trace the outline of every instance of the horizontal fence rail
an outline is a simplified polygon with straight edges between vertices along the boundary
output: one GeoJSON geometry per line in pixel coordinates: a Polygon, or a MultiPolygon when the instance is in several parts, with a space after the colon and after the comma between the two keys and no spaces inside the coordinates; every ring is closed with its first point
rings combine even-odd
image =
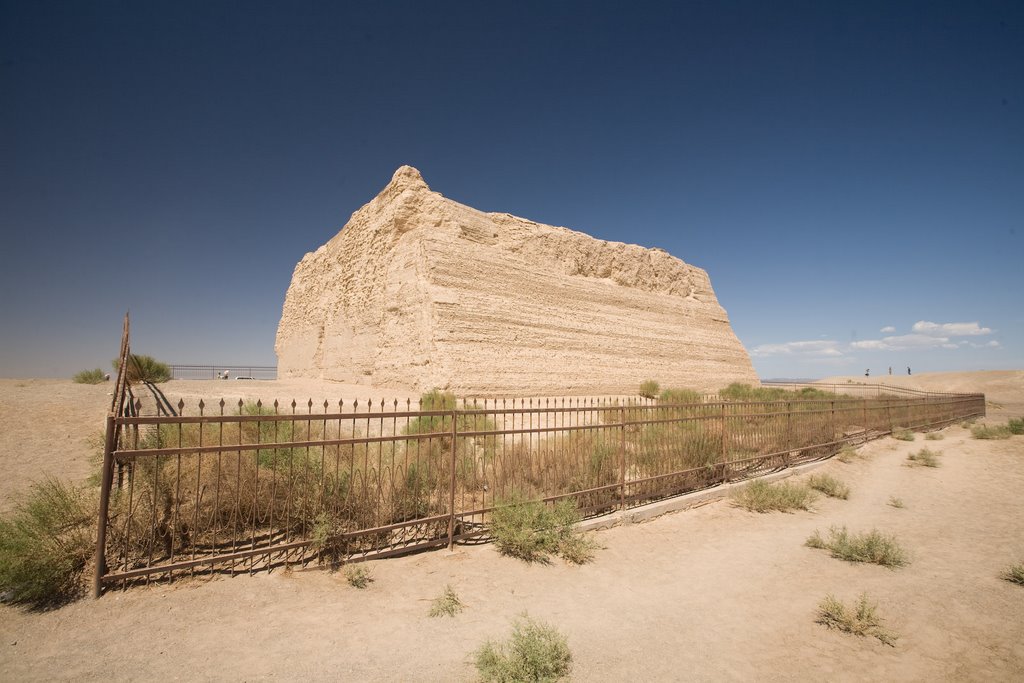
{"type": "Polygon", "coordinates": [[[594,516],[828,457],[849,443],[860,443],[901,429],[928,430],[985,413],[983,394],[896,394],[887,389],[876,396],[821,398],[739,402],[716,399],[676,404],[608,399],[518,399],[438,403],[253,402],[177,404],[177,416],[140,416],[131,397],[109,419],[101,511],[102,545],[98,547],[96,589],[204,572],[239,573],[314,561],[342,562],[486,540],[488,520],[495,506],[512,499],[547,501],[571,499],[585,516],[594,516]]]}
{"type": "Polygon", "coordinates": [[[272,380],[277,378],[277,366],[210,365],[170,364],[171,379],[188,379],[192,380],[215,379],[223,379],[234,380],[239,379],[272,380]]]}

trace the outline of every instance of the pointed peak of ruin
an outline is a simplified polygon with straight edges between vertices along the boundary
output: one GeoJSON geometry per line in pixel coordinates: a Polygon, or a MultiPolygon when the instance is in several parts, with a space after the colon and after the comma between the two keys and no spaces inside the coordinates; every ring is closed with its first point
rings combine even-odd
{"type": "Polygon", "coordinates": [[[425,182],[420,172],[414,167],[407,165],[401,165],[395,172],[389,185],[393,187],[399,187],[403,189],[421,189],[429,191],[429,188],[425,182]]]}

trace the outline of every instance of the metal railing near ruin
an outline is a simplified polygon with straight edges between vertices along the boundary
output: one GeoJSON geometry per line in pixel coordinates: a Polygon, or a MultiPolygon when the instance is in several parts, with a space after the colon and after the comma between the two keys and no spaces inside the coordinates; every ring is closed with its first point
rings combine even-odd
{"type": "Polygon", "coordinates": [[[253,402],[177,403],[177,416],[134,415],[130,396],[116,397],[107,424],[94,590],[97,596],[106,588],[201,573],[239,573],[317,561],[345,562],[486,540],[489,515],[496,506],[511,499],[550,501],[571,498],[585,516],[595,516],[828,457],[845,445],[880,437],[899,429],[928,430],[985,413],[983,394],[934,394],[894,395],[886,390],[881,397],[853,398],[839,394],[826,398],[736,402],[714,399],[684,404],[582,398],[415,402],[253,402]]]}
{"type": "Polygon", "coordinates": [[[171,364],[169,367],[172,379],[206,380],[211,379],[235,379],[242,378],[258,380],[272,380],[277,378],[277,366],[236,365],[210,365],[188,364],[171,364]]]}

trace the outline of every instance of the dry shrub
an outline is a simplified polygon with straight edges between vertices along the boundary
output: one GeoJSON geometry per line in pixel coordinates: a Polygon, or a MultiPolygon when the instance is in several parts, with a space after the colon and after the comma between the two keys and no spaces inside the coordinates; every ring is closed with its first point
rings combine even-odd
{"type": "Polygon", "coordinates": [[[639,395],[644,398],[652,399],[656,398],[661,387],[657,381],[649,379],[642,382],[639,387],[639,395]]]}
{"type": "Polygon", "coordinates": [[[944,439],[944,435],[940,432],[930,432],[925,435],[925,439],[935,441],[944,439]]]}
{"type": "Polygon", "coordinates": [[[447,584],[442,594],[432,601],[431,608],[429,612],[429,617],[440,617],[444,616],[453,617],[464,609],[464,606],[451,586],[447,584]]]}
{"type": "Polygon", "coordinates": [[[919,451],[912,453],[907,456],[907,465],[912,467],[919,466],[935,468],[940,466],[940,462],[938,458],[941,454],[940,452],[932,451],[928,448],[924,448],[919,451]]]}
{"type": "Polygon", "coordinates": [[[1008,567],[1003,573],[1002,576],[1004,580],[1024,586],[1024,563],[1018,563],[1008,567]]]}
{"type": "Polygon", "coordinates": [[[809,477],[808,482],[808,486],[813,489],[821,492],[830,497],[844,499],[849,499],[850,490],[848,486],[833,476],[825,474],[814,474],[809,477]]]}
{"type": "Polygon", "coordinates": [[[907,429],[897,427],[892,433],[892,438],[903,441],[911,442],[915,440],[915,434],[911,431],[907,429]]]}
{"type": "Polygon", "coordinates": [[[369,569],[361,565],[351,565],[345,568],[345,577],[348,584],[353,587],[359,589],[363,589],[369,586],[374,580],[369,569]]]}
{"type": "Polygon", "coordinates": [[[489,641],[475,652],[476,667],[483,681],[502,683],[537,681],[556,681],[568,676],[571,670],[572,658],[566,637],[550,626],[533,620],[524,614],[517,621],[508,640],[497,643],[489,641]]]}
{"type": "Polygon", "coordinates": [[[808,547],[829,550],[833,557],[852,562],[874,563],[891,568],[896,568],[909,564],[908,554],[899,544],[895,536],[883,534],[876,530],[859,534],[850,534],[845,526],[839,529],[831,527],[827,541],[817,530],[804,542],[808,547]]]}
{"type": "Polygon", "coordinates": [[[817,498],[816,494],[804,485],[793,482],[770,483],[759,479],[751,482],[742,488],[735,496],[736,504],[751,511],[762,513],[773,511],[779,511],[788,512],[796,509],[809,510],[811,504],[817,498]]]}
{"type": "Polygon", "coordinates": [[[852,608],[848,608],[832,595],[828,595],[819,606],[816,622],[829,628],[859,636],[872,636],[877,638],[886,645],[894,646],[898,636],[884,627],[881,619],[876,613],[877,605],[871,604],[866,593],[861,595],[852,608]]]}
{"type": "Polygon", "coordinates": [[[549,563],[551,554],[557,554],[576,565],[588,562],[592,559],[595,544],[574,528],[581,518],[572,500],[564,499],[551,505],[536,501],[527,501],[515,496],[504,501],[492,512],[489,528],[500,554],[519,558],[529,562],[549,563]]]}
{"type": "Polygon", "coordinates": [[[972,437],[976,439],[989,440],[1000,440],[1010,438],[1013,434],[1007,425],[996,425],[992,426],[986,425],[974,425],[971,429],[972,437]]]}
{"type": "Polygon", "coordinates": [[[106,381],[106,375],[101,369],[97,368],[92,370],[84,370],[77,373],[72,378],[74,383],[93,384],[99,384],[106,381]]]}
{"type": "Polygon", "coordinates": [[[83,575],[94,551],[93,535],[96,518],[96,502],[91,491],[70,486],[54,479],[47,479],[34,485],[11,514],[0,518],[0,591],[5,592],[7,601],[26,604],[35,608],[47,608],[67,602],[81,595],[83,587],[83,575]]]}

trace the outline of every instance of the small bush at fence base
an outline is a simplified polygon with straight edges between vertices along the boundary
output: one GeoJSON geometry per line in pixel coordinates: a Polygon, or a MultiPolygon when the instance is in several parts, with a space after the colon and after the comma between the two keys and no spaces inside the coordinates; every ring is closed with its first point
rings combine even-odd
{"type": "Polygon", "coordinates": [[[1024,418],[1019,419],[1009,419],[1007,426],[1008,430],[1014,435],[1024,435],[1024,418]]]}
{"type": "Polygon", "coordinates": [[[25,499],[11,515],[0,518],[0,591],[7,592],[9,601],[41,608],[60,604],[76,598],[82,593],[84,572],[92,557],[94,548],[95,502],[87,492],[49,478],[34,485],[25,499]]]}
{"type": "Polygon", "coordinates": [[[509,639],[501,643],[487,642],[475,654],[476,667],[483,681],[502,683],[534,681],[557,681],[567,676],[571,672],[572,656],[566,637],[550,626],[534,621],[524,614],[517,622],[509,639]]]}
{"type": "Polygon", "coordinates": [[[898,428],[892,432],[892,438],[903,441],[907,441],[911,442],[915,440],[915,434],[911,431],[906,429],[898,428]]]}
{"type": "Polygon", "coordinates": [[[997,425],[993,426],[985,425],[976,425],[971,428],[972,437],[976,439],[987,440],[996,440],[1007,439],[1011,437],[1012,433],[1010,429],[1007,425],[997,425]]]}
{"type": "Polygon", "coordinates": [[[751,511],[761,513],[773,511],[781,511],[786,512],[797,509],[808,510],[813,502],[818,496],[806,486],[792,482],[770,483],[763,480],[754,480],[745,486],[736,494],[735,499],[736,504],[751,511]]]}
{"type": "Polygon", "coordinates": [[[579,564],[590,560],[594,547],[575,530],[574,526],[581,518],[572,500],[562,500],[550,506],[541,502],[527,501],[520,498],[512,498],[503,502],[493,511],[489,527],[500,553],[530,562],[548,563],[550,555],[557,554],[572,562],[579,564]]]}
{"type": "Polygon", "coordinates": [[[832,595],[827,596],[819,606],[816,622],[829,628],[859,636],[873,636],[886,645],[894,646],[898,635],[884,628],[882,621],[876,612],[878,605],[871,604],[866,593],[861,595],[853,608],[848,608],[832,595]]]}
{"type": "Polygon", "coordinates": [[[368,568],[360,565],[348,566],[345,570],[345,577],[348,584],[357,589],[364,589],[374,580],[368,568]]]}

